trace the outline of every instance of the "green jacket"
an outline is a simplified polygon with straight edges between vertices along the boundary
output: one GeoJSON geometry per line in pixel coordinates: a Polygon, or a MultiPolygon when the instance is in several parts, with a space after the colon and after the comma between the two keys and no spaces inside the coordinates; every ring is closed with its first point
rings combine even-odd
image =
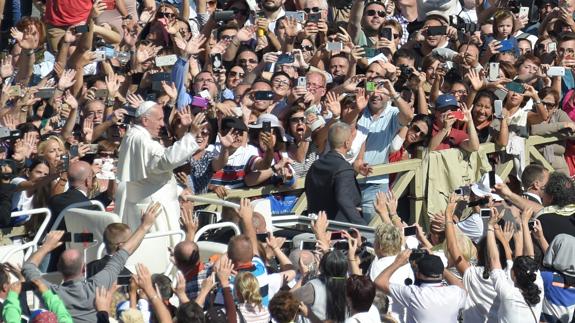
{"type": "MultiPolygon", "coordinates": [[[[41,295],[48,310],[56,314],[59,323],[73,323],[72,318],[61,299],[50,290],[48,290],[41,295]]],[[[20,306],[19,295],[13,291],[9,291],[8,295],[4,303],[3,311],[2,313],[5,323],[21,323],[21,310],[20,306]]]]}

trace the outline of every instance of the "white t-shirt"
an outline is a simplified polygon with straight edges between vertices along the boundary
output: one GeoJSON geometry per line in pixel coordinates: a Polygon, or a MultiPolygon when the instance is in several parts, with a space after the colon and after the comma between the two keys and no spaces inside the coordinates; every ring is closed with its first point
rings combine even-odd
{"type": "MultiPolygon", "coordinates": [[[[24,211],[33,209],[32,202],[34,195],[28,196],[26,190],[23,191],[15,192],[12,197],[12,210],[20,211],[24,211]]],[[[21,183],[26,181],[26,179],[21,177],[17,177],[11,180],[11,184],[18,185],[21,183]]]]}
{"type": "Polygon", "coordinates": [[[457,223],[457,227],[461,230],[461,232],[471,239],[475,244],[479,243],[484,234],[484,223],[479,213],[474,213],[468,217],[464,220],[457,223]]]}
{"type": "Polygon", "coordinates": [[[357,313],[350,317],[346,319],[345,323],[379,323],[381,322],[379,312],[376,307],[372,305],[369,311],[367,312],[363,312],[357,313]]]}
{"type": "MultiPolygon", "coordinates": [[[[487,280],[483,278],[484,267],[471,265],[463,274],[463,284],[468,294],[463,313],[463,318],[464,322],[485,322],[492,323],[497,322],[497,312],[499,308],[499,299],[493,285],[492,276],[487,280]]],[[[507,261],[506,277],[510,280],[510,276],[509,271],[513,264],[512,261],[507,261]]]]}
{"type": "Polygon", "coordinates": [[[501,302],[497,315],[500,323],[538,323],[541,312],[544,297],[543,292],[543,282],[539,271],[537,271],[535,283],[541,291],[540,296],[540,302],[533,306],[528,305],[523,296],[520,289],[515,287],[514,283],[507,278],[505,272],[500,269],[491,271],[491,276],[493,277],[494,287],[501,302]]]}
{"type": "MultiPolygon", "coordinates": [[[[412,284],[415,281],[413,271],[409,264],[405,264],[393,273],[393,274],[390,278],[390,283],[401,285],[405,285],[406,279],[411,279],[412,284]]],[[[373,261],[370,268],[369,273],[370,279],[374,282],[377,276],[393,263],[396,257],[397,256],[389,256],[387,257],[383,257],[373,261]]],[[[389,305],[390,313],[394,318],[400,322],[404,322],[405,320],[406,310],[404,306],[390,298],[389,299],[389,305]]]]}
{"type": "Polygon", "coordinates": [[[405,323],[424,323],[433,322],[456,323],[458,317],[459,309],[463,308],[467,295],[464,289],[453,285],[449,286],[445,286],[441,283],[423,283],[418,286],[414,285],[409,286],[394,284],[390,284],[390,291],[389,296],[407,308],[407,315],[405,323]]]}

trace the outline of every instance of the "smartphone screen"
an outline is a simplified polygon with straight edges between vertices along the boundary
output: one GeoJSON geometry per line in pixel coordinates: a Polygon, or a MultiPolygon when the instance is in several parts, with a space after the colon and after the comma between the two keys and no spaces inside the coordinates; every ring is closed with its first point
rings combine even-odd
{"type": "Polygon", "coordinates": [[[261,242],[265,243],[266,241],[267,236],[268,238],[268,233],[258,233],[260,234],[256,234],[257,238],[258,241],[261,242]]]}
{"type": "Polygon", "coordinates": [[[496,184],[495,170],[493,170],[489,172],[489,185],[492,189],[496,184]]]}
{"type": "Polygon", "coordinates": [[[207,225],[211,224],[216,223],[217,216],[215,213],[206,211],[196,211],[195,214],[198,220],[198,228],[201,228],[207,225]]]}
{"type": "Polygon", "coordinates": [[[490,218],[491,216],[491,209],[486,208],[484,209],[480,209],[480,216],[483,218],[490,218]]]}
{"type": "Polygon", "coordinates": [[[340,231],[336,232],[332,232],[331,236],[331,240],[339,240],[344,239],[343,233],[340,231]]]}
{"type": "Polygon", "coordinates": [[[272,131],[271,122],[269,121],[263,121],[262,126],[262,131],[264,132],[271,133],[272,131]]]}
{"type": "Polygon", "coordinates": [[[74,233],[74,237],[73,241],[79,243],[90,242],[94,242],[94,240],[93,233],[74,233]]]}
{"type": "Polygon", "coordinates": [[[416,226],[408,226],[403,228],[404,230],[404,236],[411,236],[416,235],[417,231],[417,230],[416,226]]]}
{"type": "Polygon", "coordinates": [[[314,241],[301,241],[300,244],[299,249],[302,250],[315,250],[316,248],[316,242],[314,241]]]}

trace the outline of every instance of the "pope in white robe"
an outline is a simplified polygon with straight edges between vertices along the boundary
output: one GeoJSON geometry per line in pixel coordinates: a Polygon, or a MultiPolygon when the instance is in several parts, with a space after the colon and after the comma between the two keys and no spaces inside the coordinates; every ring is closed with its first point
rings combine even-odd
{"type": "Polygon", "coordinates": [[[118,171],[119,190],[116,197],[116,212],[124,223],[128,224],[134,232],[141,221],[142,213],[150,203],[156,201],[161,203],[163,209],[150,232],[179,230],[180,209],[178,199],[178,187],[172,170],[182,165],[189,160],[198,148],[194,135],[188,132],[171,146],[166,149],[157,139],[164,124],[162,108],[154,102],[147,101],[141,104],[136,111],[136,125],[129,129],[122,141],[119,152],[118,171]]]}

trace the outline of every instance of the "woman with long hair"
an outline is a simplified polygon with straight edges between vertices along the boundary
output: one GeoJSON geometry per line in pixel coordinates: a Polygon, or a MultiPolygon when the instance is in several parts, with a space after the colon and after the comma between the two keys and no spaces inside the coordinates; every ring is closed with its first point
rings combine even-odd
{"type": "Polygon", "coordinates": [[[270,318],[269,310],[262,304],[262,298],[258,281],[254,275],[248,272],[240,272],[235,278],[235,283],[234,288],[238,305],[238,323],[243,321],[253,323],[268,323],[270,318]]]}
{"type": "Polygon", "coordinates": [[[307,306],[309,306],[314,315],[321,321],[328,320],[335,322],[344,322],[346,318],[346,277],[348,270],[348,263],[346,255],[342,251],[334,250],[326,253],[320,261],[320,274],[318,278],[311,280],[306,284],[300,288],[294,291],[294,295],[307,306]]]}

